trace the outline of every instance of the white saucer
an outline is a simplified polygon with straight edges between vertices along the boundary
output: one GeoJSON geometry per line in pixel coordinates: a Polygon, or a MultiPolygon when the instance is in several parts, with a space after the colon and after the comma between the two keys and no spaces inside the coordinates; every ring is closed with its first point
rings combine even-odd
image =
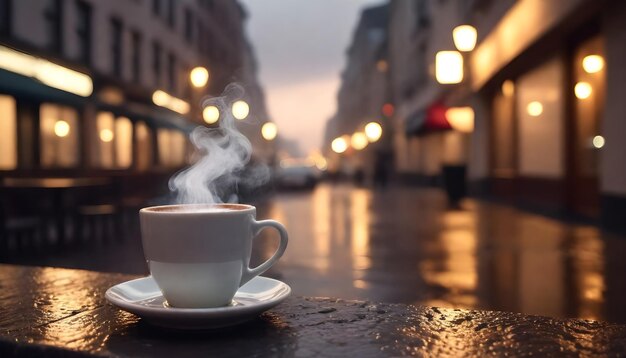
{"type": "Polygon", "coordinates": [[[154,325],[179,329],[209,329],[235,325],[254,318],[263,312],[277,305],[289,296],[291,289],[287,284],[277,280],[258,276],[241,287],[236,294],[231,305],[225,307],[209,308],[176,308],[168,306],[160,290],[152,277],[148,276],[118,284],[108,289],[105,296],[108,301],[117,307],[141,317],[154,325]]]}

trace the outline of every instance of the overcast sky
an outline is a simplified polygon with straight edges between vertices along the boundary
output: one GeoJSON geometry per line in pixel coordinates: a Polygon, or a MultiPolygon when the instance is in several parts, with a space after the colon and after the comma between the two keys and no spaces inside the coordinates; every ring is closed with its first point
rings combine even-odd
{"type": "Polygon", "coordinates": [[[269,114],[277,124],[281,135],[298,141],[305,154],[321,145],[325,123],[335,112],[336,104],[336,96],[340,83],[340,74],[345,65],[345,52],[349,44],[361,10],[365,7],[381,3],[381,0],[240,0],[248,12],[247,31],[248,37],[252,44],[259,64],[261,84],[265,91],[269,114]]]}

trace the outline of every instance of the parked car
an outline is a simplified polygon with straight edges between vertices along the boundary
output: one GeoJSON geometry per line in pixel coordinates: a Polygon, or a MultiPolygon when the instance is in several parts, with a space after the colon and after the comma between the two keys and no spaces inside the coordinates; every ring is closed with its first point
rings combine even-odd
{"type": "Polygon", "coordinates": [[[319,180],[321,175],[315,164],[307,160],[289,160],[287,161],[283,161],[277,171],[276,178],[277,185],[281,188],[296,189],[311,189],[315,187],[319,180]]]}

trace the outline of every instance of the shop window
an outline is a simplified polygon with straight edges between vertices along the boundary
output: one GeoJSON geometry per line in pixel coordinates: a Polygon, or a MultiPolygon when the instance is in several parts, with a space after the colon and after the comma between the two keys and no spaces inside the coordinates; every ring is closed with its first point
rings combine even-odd
{"type": "Polygon", "coordinates": [[[133,149],[132,140],[132,134],[133,128],[132,123],[127,117],[120,117],[116,118],[111,112],[99,112],[96,117],[95,136],[91,141],[92,145],[92,166],[108,169],[122,169],[129,168],[132,164],[132,153],[133,149]]]}
{"type": "Polygon", "coordinates": [[[52,168],[56,167],[69,168],[78,166],[79,162],[79,140],[78,113],[74,108],[48,103],[43,103],[40,108],[40,152],[41,166],[45,168],[52,168]]]}
{"type": "Polygon", "coordinates": [[[602,38],[598,36],[581,44],[575,53],[573,63],[574,81],[572,91],[574,95],[575,107],[575,123],[576,133],[575,142],[576,174],[582,177],[592,178],[597,176],[599,168],[599,158],[605,144],[601,131],[601,119],[603,115],[606,82],[605,77],[606,69],[602,38]]]}
{"type": "Polygon", "coordinates": [[[158,142],[159,162],[161,166],[170,167],[179,167],[185,165],[185,160],[187,148],[186,137],[182,132],[170,129],[162,128],[158,130],[158,142]]]}
{"type": "Polygon", "coordinates": [[[562,178],[564,174],[564,97],[562,85],[564,80],[564,67],[563,62],[559,57],[550,60],[520,77],[515,85],[518,141],[518,152],[519,174],[523,176],[550,178],[562,178]]]}
{"type": "Polygon", "coordinates": [[[153,163],[153,147],[152,132],[150,128],[143,122],[138,122],[135,127],[136,133],[137,149],[137,161],[136,166],[138,170],[143,171],[147,170],[151,168],[153,163]]]}
{"type": "Polygon", "coordinates": [[[14,170],[17,166],[17,144],[16,111],[16,104],[15,100],[12,96],[0,95],[0,131],[1,135],[0,146],[0,170],[14,170]]]}

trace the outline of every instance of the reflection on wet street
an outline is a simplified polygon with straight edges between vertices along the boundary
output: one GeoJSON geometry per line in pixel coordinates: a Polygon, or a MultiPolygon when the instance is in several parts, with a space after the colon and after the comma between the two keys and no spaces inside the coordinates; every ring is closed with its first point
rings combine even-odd
{"type": "MultiPolygon", "coordinates": [[[[481,201],[465,200],[459,209],[448,209],[443,192],[437,189],[397,187],[381,190],[343,185],[321,184],[311,191],[277,193],[270,201],[258,205],[258,219],[272,218],[284,223],[290,234],[289,246],[283,258],[265,275],[283,280],[292,286],[295,296],[321,296],[446,307],[498,310],[562,317],[578,317],[626,323],[626,282],[622,277],[626,269],[626,238],[604,233],[594,226],[567,223],[502,205],[481,201]]],[[[130,237],[123,240],[97,240],[79,245],[72,244],[54,251],[40,249],[3,258],[3,262],[77,268],[100,271],[147,274],[138,231],[132,230],[130,237]]],[[[254,243],[253,265],[272,254],[276,246],[275,232],[266,229],[254,243]]]]}
{"type": "MultiPolygon", "coordinates": [[[[621,304],[626,298],[626,286],[622,282],[620,273],[625,271],[626,265],[621,258],[626,254],[626,239],[603,233],[596,227],[567,223],[520,211],[508,206],[470,200],[464,202],[460,209],[447,209],[443,193],[434,189],[392,188],[380,191],[349,186],[320,185],[311,192],[283,193],[259,212],[259,217],[271,217],[284,223],[290,232],[290,245],[284,257],[268,274],[280,278],[291,285],[296,295],[325,296],[450,307],[502,310],[560,317],[577,317],[626,322],[626,313],[621,304]]],[[[266,231],[256,244],[262,256],[270,256],[275,245],[266,231]]]]}

